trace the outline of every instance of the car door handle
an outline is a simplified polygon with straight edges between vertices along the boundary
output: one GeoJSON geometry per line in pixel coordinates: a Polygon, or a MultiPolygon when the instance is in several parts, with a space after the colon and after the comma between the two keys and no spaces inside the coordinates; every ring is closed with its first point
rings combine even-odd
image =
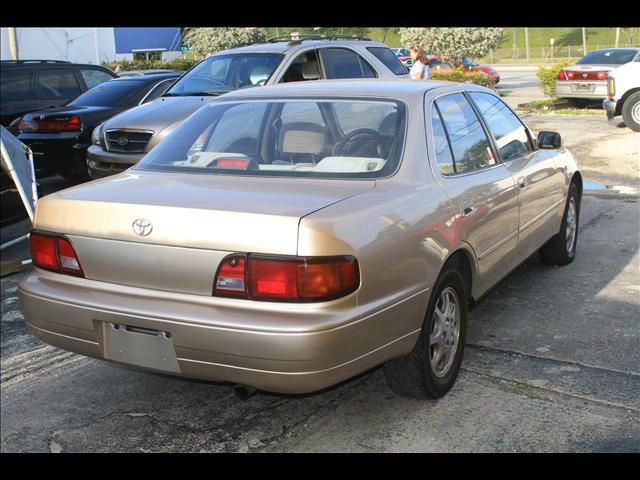
{"type": "Polygon", "coordinates": [[[528,187],[528,183],[526,177],[519,177],[516,182],[518,187],[520,190],[524,190],[528,187]]]}
{"type": "Polygon", "coordinates": [[[471,216],[476,213],[477,209],[478,208],[474,207],[470,201],[466,201],[468,202],[463,202],[460,206],[463,218],[471,216]]]}

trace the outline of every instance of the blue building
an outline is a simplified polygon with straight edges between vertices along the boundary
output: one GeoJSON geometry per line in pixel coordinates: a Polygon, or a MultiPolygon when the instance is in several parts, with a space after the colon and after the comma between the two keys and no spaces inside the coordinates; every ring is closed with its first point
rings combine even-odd
{"type": "Polygon", "coordinates": [[[177,58],[182,58],[181,46],[182,42],[181,29],[177,27],[147,28],[138,27],[114,27],[114,34],[116,59],[141,60],[171,60],[177,58]]]}

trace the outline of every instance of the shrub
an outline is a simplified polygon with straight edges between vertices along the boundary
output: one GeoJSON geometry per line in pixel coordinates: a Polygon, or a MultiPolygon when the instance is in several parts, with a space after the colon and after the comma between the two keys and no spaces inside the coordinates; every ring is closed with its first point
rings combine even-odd
{"type": "Polygon", "coordinates": [[[165,62],[161,61],[137,61],[121,60],[105,63],[102,65],[115,72],[119,66],[119,71],[144,70],[151,69],[163,69],[182,70],[186,71],[202,59],[187,58],[183,59],[177,59],[165,62]]]}
{"type": "Polygon", "coordinates": [[[540,81],[541,86],[545,95],[550,98],[555,98],[555,83],[560,70],[564,67],[571,64],[571,62],[567,60],[562,60],[550,67],[539,66],[539,69],[536,74],[540,81]]]}
{"type": "Polygon", "coordinates": [[[449,71],[439,71],[432,68],[431,73],[432,79],[437,80],[448,81],[462,83],[471,83],[494,89],[494,84],[490,77],[484,73],[480,72],[465,72],[462,67],[449,71]]]}

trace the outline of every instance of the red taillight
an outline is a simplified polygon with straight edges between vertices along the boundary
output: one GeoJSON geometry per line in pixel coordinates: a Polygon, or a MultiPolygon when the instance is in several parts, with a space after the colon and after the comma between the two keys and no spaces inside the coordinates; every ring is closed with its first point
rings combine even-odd
{"type": "Polygon", "coordinates": [[[214,283],[214,295],[247,298],[253,300],[304,302],[324,301],[341,297],[353,292],[359,287],[359,276],[357,263],[354,257],[265,257],[251,255],[245,256],[232,255],[223,260],[214,283]]]}
{"type": "Polygon", "coordinates": [[[575,75],[575,73],[571,71],[567,71],[569,72],[566,72],[567,79],[570,80],[574,79],[575,75]]]}
{"type": "Polygon", "coordinates": [[[37,267],[57,272],[79,276],[84,276],[77,255],[70,242],[65,238],[60,236],[46,235],[32,232],[30,237],[31,243],[31,251],[33,263],[37,267]]]}
{"type": "Polygon", "coordinates": [[[76,115],[70,115],[72,116],[52,117],[44,119],[35,119],[27,120],[21,119],[18,125],[18,130],[25,132],[45,132],[58,132],[79,131],[82,129],[82,125],[80,117],[76,115]]]}
{"type": "Polygon", "coordinates": [[[606,71],[601,71],[597,72],[596,76],[598,80],[606,80],[608,77],[608,72],[606,71]]]}
{"type": "Polygon", "coordinates": [[[567,80],[567,75],[565,71],[561,69],[557,77],[557,80],[567,80]]]}

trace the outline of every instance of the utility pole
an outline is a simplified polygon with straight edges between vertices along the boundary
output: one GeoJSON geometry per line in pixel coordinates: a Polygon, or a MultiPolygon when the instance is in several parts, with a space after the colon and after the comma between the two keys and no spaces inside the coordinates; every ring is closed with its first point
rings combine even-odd
{"type": "Polygon", "coordinates": [[[97,28],[93,28],[94,41],[96,60],[96,65],[100,65],[100,56],[99,47],[98,30],[97,28]]]}
{"type": "Polygon", "coordinates": [[[586,55],[587,53],[587,47],[586,32],[586,28],[584,27],[582,27],[583,45],[583,55],[586,55]]]}
{"type": "Polygon", "coordinates": [[[619,46],[620,28],[619,26],[617,29],[616,27],[616,33],[615,48],[618,48],[619,46]]]}
{"type": "Polygon", "coordinates": [[[8,27],[8,32],[10,48],[11,56],[13,60],[19,60],[19,53],[17,39],[16,28],[12,27],[8,27]]]}
{"type": "Polygon", "coordinates": [[[513,49],[512,58],[517,58],[517,45],[516,28],[512,28],[512,47],[513,49]]]}
{"type": "Polygon", "coordinates": [[[530,61],[529,44],[528,29],[526,26],[524,30],[525,32],[525,39],[526,55],[526,59],[527,65],[530,61]]]}

